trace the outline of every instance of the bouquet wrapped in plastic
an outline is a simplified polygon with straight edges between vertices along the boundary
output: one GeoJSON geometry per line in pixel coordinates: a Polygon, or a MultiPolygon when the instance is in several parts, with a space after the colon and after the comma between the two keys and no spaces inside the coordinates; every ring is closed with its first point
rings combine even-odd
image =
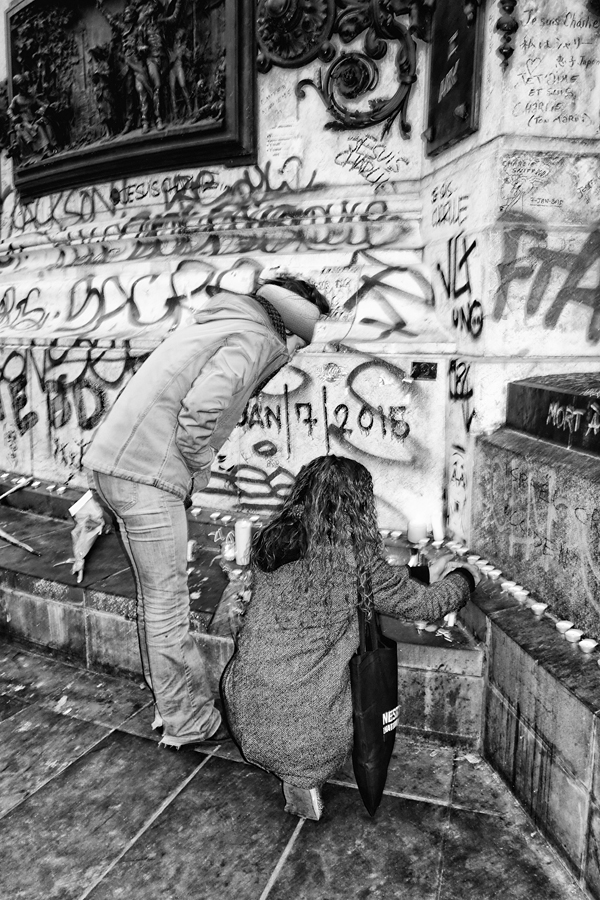
{"type": "Polygon", "coordinates": [[[83,578],[84,565],[86,556],[100,534],[104,531],[106,524],[104,512],[102,508],[95,498],[90,489],[77,501],[68,510],[77,524],[72,532],[73,552],[73,562],[72,573],[77,575],[77,583],[81,582],[83,578]]]}

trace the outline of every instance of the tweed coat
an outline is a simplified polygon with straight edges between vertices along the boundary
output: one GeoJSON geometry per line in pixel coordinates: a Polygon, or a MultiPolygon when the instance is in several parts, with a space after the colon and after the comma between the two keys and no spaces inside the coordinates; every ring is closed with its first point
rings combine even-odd
{"type": "MultiPolygon", "coordinates": [[[[325,557],[313,556],[310,565],[302,559],[284,565],[269,573],[256,568],[252,596],[244,616],[235,652],[222,677],[221,688],[230,729],[246,760],[269,771],[290,784],[305,788],[319,786],[341,769],[352,746],[353,736],[349,660],[358,648],[357,587],[355,567],[350,553],[339,553],[332,569],[325,557]]],[[[422,618],[431,622],[462,606],[471,592],[467,579],[457,572],[428,587],[411,578],[407,567],[393,567],[378,555],[373,564],[374,605],[377,610],[411,622],[422,618]]]]}

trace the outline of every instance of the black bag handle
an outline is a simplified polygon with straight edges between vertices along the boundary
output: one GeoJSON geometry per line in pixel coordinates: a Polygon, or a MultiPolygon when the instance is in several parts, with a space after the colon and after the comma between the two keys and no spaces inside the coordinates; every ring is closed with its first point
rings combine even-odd
{"type": "Polygon", "coordinates": [[[367,616],[364,607],[360,605],[361,597],[359,593],[359,603],[357,608],[359,624],[360,652],[362,654],[385,646],[380,630],[379,619],[378,615],[372,605],[367,616]]]}

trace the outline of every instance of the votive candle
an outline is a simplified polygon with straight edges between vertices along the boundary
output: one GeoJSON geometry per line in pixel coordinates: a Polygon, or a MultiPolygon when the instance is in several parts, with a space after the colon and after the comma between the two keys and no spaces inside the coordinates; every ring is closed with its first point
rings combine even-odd
{"type": "Polygon", "coordinates": [[[412,520],[408,522],[407,538],[410,543],[418,543],[419,541],[427,538],[427,525],[424,521],[412,520]]]}
{"type": "Polygon", "coordinates": [[[235,527],[236,561],[238,565],[248,565],[250,561],[250,553],[252,533],[252,523],[247,519],[242,518],[235,521],[235,527]]]}

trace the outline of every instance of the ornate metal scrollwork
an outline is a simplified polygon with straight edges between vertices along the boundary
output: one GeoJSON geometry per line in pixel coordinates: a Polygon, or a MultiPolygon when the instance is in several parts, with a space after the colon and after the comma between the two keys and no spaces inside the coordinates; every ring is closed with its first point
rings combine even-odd
{"type": "Polygon", "coordinates": [[[257,22],[259,53],[258,65],[260,71],[267,72],[273,65],[294,68],[301,67],[318,58],[328,64],[326,70],[320,69],[316,80],[304,79],[297,86],[297,95],[303,99],[309,86],[317,92],[333,119],[325,127],[343,129],[365,128],[384,123],[383,134],[387,134],[397,118],[403,138],[410,136],[411,128],[405,117],[412,84],[416,81],[416,38],[429,42],[435,0],[305,0],[259,0],[257,22]],[[384,58],[392,46],[396,48],[395,69],[397,89],[390,97],[368,97],[381,82],[378,61],[384,58]],[[336,33],[343,44],[348,45],[364,34],[363,49],[340,52],[331,38],[336,33]],[[360,109],[351,106],[362,99],[366,101],[366,108],[360,109]],[[405,16],[409,19],[405,25],[400,19],[405,16]]]}
{"type": "Polygon", "coordinates": [[[335,48],[330,42],[335,16],[335,0],[259,0],[257,14],[257,35],[259,48],[258,63],[259,72],[267,72],[273,65],[292,68],[303,66],[318,57],[325,61],[330,61],[335,54],[335,48]]]}
{"type": "Polygon", "coordinates": [[[514,48],[511,45],[512,39],[512,35],[518,30],[519,24],[513,13],[517,4],[517,0],[501,0],[500,5],[503,12],[496,24],[496,30],[502,32],[502,40],[498,52],[502,57],[501,68],[506,69],[510,58],[514,52],[514,48]]]}

